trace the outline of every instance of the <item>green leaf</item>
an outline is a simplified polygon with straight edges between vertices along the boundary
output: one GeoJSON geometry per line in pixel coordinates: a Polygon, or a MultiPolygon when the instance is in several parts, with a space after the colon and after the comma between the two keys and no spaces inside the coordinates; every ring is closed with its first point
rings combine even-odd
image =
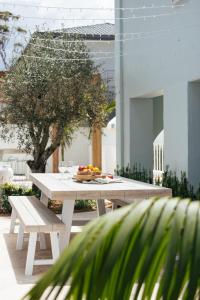
{"type": "Polygon", "coordinates": [[[154,298],[170,300],[177,300],[181,297],[188,300],[198,298],[197,294],[200,286],[200,213],[199,202],[190,202],[190,200],[168,199],[164,198],[140,201],[139,203],[119,209],[96,220],[87,225],[82,233],[76,236],[57,262],[28,294],[25,298],[31,300],[40,299],[51,286],[48,298],[57,299],[63,290],[64,285],[69,284],[69,290],[65,292],[65,299],[82,300],[117,300],[138,299],[139,295],[141,299],[150,300],[154,298]]]}

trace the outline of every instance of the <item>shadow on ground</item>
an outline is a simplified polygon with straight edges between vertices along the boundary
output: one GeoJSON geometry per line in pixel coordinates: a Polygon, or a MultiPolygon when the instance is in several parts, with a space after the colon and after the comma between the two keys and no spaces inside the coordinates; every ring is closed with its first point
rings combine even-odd
{"type": "MultiPolygon", "coordinates": [[[[18,233],[9,234],[11,233],[5,233],[3,235],[12,267],[16,280],[18,284],[31,284],[36,282],[50,267],[51,266],[34,266],[33,272],[33,276],[25,276],[25,267],[27,254],[28,242],[28,234],[25,234],[24,244],[23,245],[23,249],[21,250],[16,250],[17,234],[18,233]]],[[[45,234],[46,238],[47,245],[47,249],[43,250],[40,249],[40,246],[38,241],[37,243],[36,255],[35,258],[38,259],[45,259],[52,258],[51,253],[49,234],[45,234]]],[[[73,221],[73,230],[75,227],[75,232],[72,231],[71,235],[71,239],[80,231],[79,226],[81,226],[85,224],[87,222],[83,221],[75,220],[77,221],[73,221]]]]}

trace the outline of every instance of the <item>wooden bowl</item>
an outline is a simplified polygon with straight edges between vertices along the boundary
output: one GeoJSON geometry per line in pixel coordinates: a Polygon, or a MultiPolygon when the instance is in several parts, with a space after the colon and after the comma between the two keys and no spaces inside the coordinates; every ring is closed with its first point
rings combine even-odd
{"type": "Polygon", "coordinates": [[[95,179],[97,177],[94,175],[75,175],[74,178],[75,179],[80,182],[85,181],[90,181],[95,179]]]}

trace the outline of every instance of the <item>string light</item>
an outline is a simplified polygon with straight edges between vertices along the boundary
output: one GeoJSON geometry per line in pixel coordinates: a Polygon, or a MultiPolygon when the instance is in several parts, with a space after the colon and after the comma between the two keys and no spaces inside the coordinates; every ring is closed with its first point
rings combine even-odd
{"type": "MultiPolygon", "coordinates": [[[[187,14],[187,12],[182,12],[176,13],[178,12],[174,11],[170,13],[163,13],[159,14],[149,15],[143,16],[145,15],[139,16],[135,16],[135,15],[127,17],[123,17],[107,18],[68,18],[57,18],[47,17],[29,16],[20,16],[20,18],[27,19],[34,19],[58,21],[75,21],[73,20],[80,21],[106,21],[123,20],[127,20],[140,19],[144,19],[144,17],[147,19],[162,17],[170,16],[174,15],[178,15],[187,14]]],[[[194,13],[196,12],[191,12],[194,13]]]]}
{"type": "MultiPolygon", "coordinates": [[[[100,60],[109,59],[113,59],[116,57],[114,56],[109,56],[89,58],[82,58],[84,59],[78,58],[70,58],[66,59],[62,58],[58,58],[44,57],[46,58],[39,56],[31,55],[27,55],[23,54],[21,56],[23,57],[35,59],[38,59],[50,61],[60,61],[64,62],[75,61],[84,61],[82,62],[89,60],[100,60]]],[[[121,55],[121,54],[118,56],[125,56],[125,54],[121,55]]]]}
{"type": "Polygon", "coordinates": [[[104,53],[111,54],[115,52],[113,51],[84,51],[72,50],[68,50],[61,48],[55,48],[47,46],[40,45],[30,42],[29,41],[29,45],[33,45],[34,47],[43,48],[51,50],[60,51],[71,53],[81,53],[85,54],[83,53],[88,54],[86,53],[93,54],[100,54],[104,53]]]}
{"type": "Polygon", "coordinates": [[[80,12],[86,10],[106,11],[114,11],[116,10],[129,11],[151,9],[157,9],[174,8],[183,7],[186,5],[184,4],[179,4],[163,5],[155,6],[154,4],[146,6],[147,5],[144,5],[140,7],[124,7],[126,8],[120,7],[111,8],[105,7],[78,7],[80,8],[73,7],[69,7],[53,6],[49,6],[30,4],[16,3],[0,2],[0,5],[14,6],[29,7],[39,8],[52,9],[59,9],[72,11],[73,10],[79,10],[80,12]]]}
{"type": "MultiPolygon", "coordinates": [[[[195,27],[199,28],[200,26],[200,24],[195,24],[197,25],[185,25],[178,28],[178,26],[172,26],[164,29],[158,30],[148,31],[130,32],[115,34],[115,37],[120,36],[131,36],[131,38],[115,38],[115,41],[116,42],[122,42],[124,41],[138,39],[138,36],[140,39],[140,36],[151,34],[163,33],[172,31],[176,30],[177,31],[184,30],[188,28],[195,28],[195,27]]],[[[54,39],[50,38],[46,38],[34,37],[34,36],[30,39],[41,41],[48,41],[56,43],[62,42],[67,43],[100,43],[98,42],[102,43],[102,40],[83,40],[85,39],[77,40],[79,39],[71,40],[67,40],[63,38],[56,38],[54,39]]],[[[114,41],[114,40],[103,40],[103,42],[113,43],[114,41]]],[[[64,33],[67,35],[69,34],[70,36],[70,33],[64,33]]],[[[84,35],[83,33],[79,35],[84,35]]],[[[86,37],[88,35],[86,34],[85,34],[86,37]]],[[[54,33],[54,31],[51,32],[54,33]]],[[[78,37],[79,34],[77,34],[78,37]]]]}
{"type": "MultiPolygon", "coordinates": [[[[158,34],[169,33],[172,31],[181,31],[186,29],[199,28],[200,24],[198,25],[189,25],[178,28],[176,27],[178,26],[171,26],[171,28],[167,28],[159,30],[153,31],[141,32],[123,33],[119,34],[119,36],[123,35],[128,36],[132,36],[129,38],[115,39],[115,42],[121,42],[122,43],[131,41],[136,40],[154,38],[156,38],[158,34]]],[[[71,40],[59,39],[32,37],[31,36],[31,40],[40,41],[47,41],[55,43],[63,42],[66,43],[86,43],[86,44],[91,42],[94,44],[98,43],[103,41],[99,40],[71,40]]],[[[33,47],[37,47],[50,48],[53,50],[59,50],[58,48],[50,47],[43,46],[36,43],[29,42],[31,43],[33,47]]],[[[108,52],[104,51],[91,51],[93,52],[89,51],[87,52],[93,54],[107,53],[108,55],[108,52]]],[[[105,40],[104,42],[109,43],[113,43],[114,41],[109,40],[109,41],[105,40]]],[[[10,37],[10,39],[15,39],[14,37],[10,37]]],[[[24,41],[27,43],[30,41],[26,40],[24,41]]],[[[61,50],[65,52],[65,49],[61,50]]],[[[113,53],[115,52],[111,52],[109,53],[113,53]]]]}
{"type": "MultiPolygon", "coordinates": [[[[69,40],[58,38],[60,39],[56,38],[55,39],[49,38],[38,38],[40,37],[29,36],[28,41],[26,37],[24,40],[24,41],[28,43],[31,40],[46,41],[55,42],[53,43],[57,42],[72,43],[93,43],[93,44],[105,42],[103,43],[112,43],[114,42],[114,38],[113,40],[83,40],[85,39],[77,40],[79,39],[75,40],[69,40]]],[[[15,37],[11,37],[8,39],[16,40],[16,38],[15,37]]],[[[53,30],[52,33],[54,32],[53,30]]]]}

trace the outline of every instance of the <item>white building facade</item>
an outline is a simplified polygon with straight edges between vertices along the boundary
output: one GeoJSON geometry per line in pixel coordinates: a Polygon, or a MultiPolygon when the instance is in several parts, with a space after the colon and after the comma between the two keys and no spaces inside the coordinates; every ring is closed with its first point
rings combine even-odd
{"type": "Polygon", "coordinates": [[[148,0],[115,0],[116,8],[124,8],[116,10],[116,84],[117,106],[117,161],[119,165],[124,166],[128,164],[140,163],[146,168],[153,169],[153,142],[162,130],[164,130],[164,165],[177,172],[186,171],[190,182],[195,186],[200,182],[200,55],[200,41],[199,37],[200,23],[200,0],[194,0],[152,0],[150,4],[148,0]]]}

